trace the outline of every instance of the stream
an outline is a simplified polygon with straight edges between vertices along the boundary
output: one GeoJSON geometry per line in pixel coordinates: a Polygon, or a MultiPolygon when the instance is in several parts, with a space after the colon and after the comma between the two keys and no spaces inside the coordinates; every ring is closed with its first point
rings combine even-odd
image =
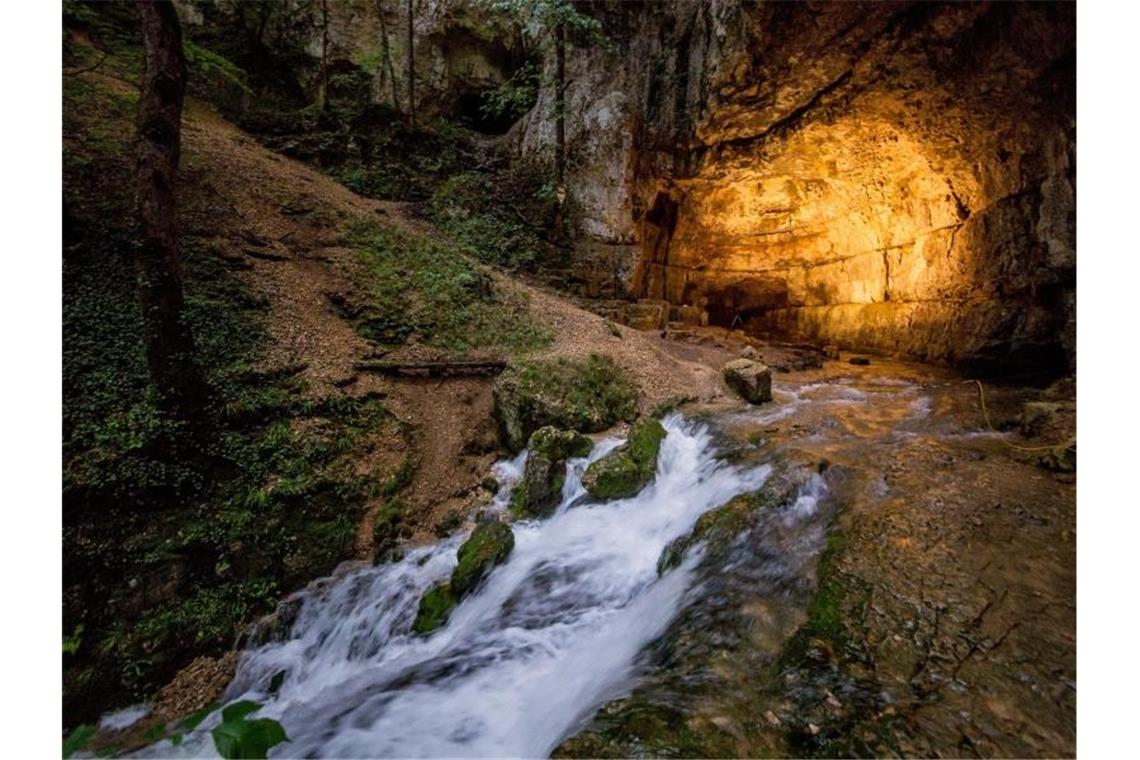
{"type": "MultiPolygon", "coordinates": [[[[893,497],[882,472],[892,455],[955,451],[954,460],[985,468],[1008,467],[980,452],[997,452],[995,434],[978,431],[971,397],[927,374],[839,371],[775,385],[773,402],[757,407],[723,404],[668,416],[654,481],[633,498],[598,503],[580,485],[585,467],[621,443],[616,437],[599,440],[588,457],[569,461],[559,507],[547,520],[514,522],[515,547],[509,558],[454,610],[445,626],[426,638],[411,633],[420,598],[427,589],[450,576],[468,529],[432,545],[411,549],[401,560],[373,567],[350,566],[300,592],[296,619],[280,639],[245,649],[223,701],[252,700],[264,705],[255,715],[279,720],[291,740],[270,750],[275,757],[546,757],[557,750],[580,754],[646,752],[763,754],[788,750],[783,744],[685,745],[692,720],[707,723],[706,738],[753,711],[768,686],[756,680],[805,620],[805,609],[816,586],[816,567],[837,509],[869,509],[893,497]],[[728,543],[696,542],[673,569],[658,571],[663,549],[691,532],[701,516],[742,494],[769,494],[728,543]],[[682,716],[657,746],[621,743],[645,709],[682,716]]],[[[168,739],[139,752],[140,756],[215,757],[210,731],[221,720],[217,711],[175,746],[168,739]]],[[[881,709],[883,697],[870,686],[819,688],[821,705],[844,703],[841,711],[881,709]]],[[[501,486],[486,515],[504,519],[510,493],[525,465],[525,452],[494,467],[501,486]]],[[[919,495],[936,484],[925,466],[912,470],[920,480],[906,492],[919,495]]],[[[908,588],[909,570],[883,576],[908,588]]],[[[738,738],[754,730],[731,728],[738,738]]]]}
{"type": "MultiPolygon", "coordinates": [[[[663,422],[668,434],[662,445],[655,480],[634,498],[594,503],[579,483],[586,465],[621,443],[613,438],[598,442],[588,458],[570,460],[559,509],[548,520],[514,522],[516,546],[508,561],[454,611],[445,628],[425,639],[409,633],[422,593],[453,570],[463,534],[411,551],[399,562],[356,570],[308,589],[288,639],[246,651],[225,700],[251,699],[265,704],[258,716],[279,719],[292,741],[270,754],[312,757],[544,756],[604,702],[628,692],[636,680],[643,648],[666,630],[690,595],[700,593],[691,580],[699,552],[691,552],[682,566],[659,577],[656,567],[663,548],[692,529],[699,516],[736,495],[759,488],[772,470],[767,464],[732,465],[718,459],[718,446],[708,425],[672,415],[663,422]]],[[[219,720],[215,714],[177,748],[164,741],[146,751],[173,756],[212,756],[209,729],[219,720]]],[[[489,511],[502,512],[525,462],[525,453],[494,468],[503,485],[489,511]]]]}

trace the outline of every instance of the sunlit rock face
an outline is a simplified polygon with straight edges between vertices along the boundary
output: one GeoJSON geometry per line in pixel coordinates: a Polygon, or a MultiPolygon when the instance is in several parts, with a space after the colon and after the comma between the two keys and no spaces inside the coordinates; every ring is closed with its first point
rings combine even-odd
{"type": "MultiPolygon", "coordinates": [[[[632,243],[631,295],[707,307],[713,323],[741,325],[757,334],[798,338],[1001,370],[1046,368],[1064,372],[1075,356],[1075,12],[1072,4],[747,3],[725,0],[709,3],[595,4],[620,47],[615,58],[592,49],[571,55],[568,128],[575,164],[568,184],[585,209],[584,231],[610,243],[632,243]]],[[[536,111],[523,139],[542,144],[549,125],[536,111]]]]}
{"type": "Polygon", "coordinates": [[[1075,220],[1075,145],[1072,7],[1056,5],[855,6],[836,3],[809,7],[783,4],[740,14],[749,42],[723,81],[711,83],[706,115],[697,124],[687,172],[659,179],[651,191],[676,206],[672,231],[645,219],[647,246],[633,284],[637,294],[707,307],[714,322],[742,325],[752,331],[994,367],[1068,363],[1074,351],[1075,220]]]}

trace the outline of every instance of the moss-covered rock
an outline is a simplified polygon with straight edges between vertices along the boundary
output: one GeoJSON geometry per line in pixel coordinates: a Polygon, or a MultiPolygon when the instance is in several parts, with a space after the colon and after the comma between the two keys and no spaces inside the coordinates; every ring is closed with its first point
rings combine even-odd
{"type": "Polygon", "coordinates": [[[430,633],[443,626],[447,621],[451,612],[459,601],[452,591],[450,584],[443,582],[432,587],[421,597],[418,613],[413,625],[413,631],[418,634],[423,635],[430,633]]]}
{"type": "Polygon", "coordinates": [[[472,592],[494,567],[506,561],[514,547],[514,537],[509,525],[496,521],[480,523],[458,550],[458,563],[448,582],[441,582],[431,587],[421,599],[413,630],[416,634],[428,634],[443,626],[447,621],[453,609],[466,596],[472,592]]]}
{"type": "Polygon", "coordinates": [[[583,476],[583,485],[592,496],[601,499],[625,498],[636,494],[654,477],[660,445],[666,436],[666,431],[655,418],[642,418],[633,425],[627,442],[589,466],[583,476]]]}
{"type": "Polygon", "coordinates": [[[547,425],[585,433],[600,432],[623,420],[632,420],[636,412],[636,389],[626,373],[611,357],[593,354],[584,360],[557,359],[552,361],[524,363],[509,369],[501,375],[494,387],[494,412],[505,444],[513,451],[521,451],[535,431],[547,425]]]}
{"type": "Polygon", "coordinates": [[[506,561],[514,546],[514,537],[510,527],[502,522],[494,521],[480,524],[458,551],[458,564],[451,576],[451,591],[460,599],[475,589],[494,567],[506,561]]]}
{"type": "Polygon", "coordinates": [[[531,437],[528,446],[528,454],[523,476],[512,495],[511,510],[513,514],[540,516],[548,514],[558,506],[566,474],[566,459],[573,457],[582,457],[588,455],[593,446],[593,441],[578,432],[560,430],[552,426],[539,428],[531,437]]]}

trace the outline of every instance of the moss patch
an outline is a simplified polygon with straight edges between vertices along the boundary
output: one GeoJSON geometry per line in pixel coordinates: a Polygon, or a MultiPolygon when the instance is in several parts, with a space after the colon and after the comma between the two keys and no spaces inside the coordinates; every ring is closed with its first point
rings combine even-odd
{"type": "Polygon", "coordinates": [[[546,515],[558,506],[566,475],[566,459],[587,456],[593,447],[593,442],[583,434],[547,426],[536,431],[531,437],[528,447],[528,454],[523,476],[511,496],[510,512],[517,517],[546,515]]]}
{"type": "Polygon", "coordinates": [[[517,355],[547,346],[551,333],[532,316],[526,296],[521,291],[495,283],[491,276],[457,252],[433,241],[395,230],[364,224],[353,231],[352,239],[368,272],[363,299],[341,304],[342,314],[351,320],[360,334],[382,346],[397,346],[412,341],[428,344],[459,355],[473,349],[493,349],[517,355]]]}
{"type": "Polygon", "coordinates": [[[417,616],[413,625],[413,631],[420,635],[425,635],[434,631],[443,626],[447,621],[451,612],[458,603],[458,599],[452,590],[449,584],[445,582],[436,585],[429,589],[421,599],[417,616]]]}
{"type": "Polygon", "coordinates": [[[624,498],[636,495],[655,475],[656,462],[661,443],[666,436],[666,431],[655,418],[642,418],[633,425],[628,441],[602,458],[591,464],[584,474],[582,484],[594,498],[604,499],[624,498]]]}
{"type": "Polygon", "coordinates": [[[413,624],[413,632],[424,635],[432,632],[445,624],[453,608],[467,595],[476,589],[479,583],[498,565],[506,561],[514,547],[514,536],[509,526],[499,522],[480,523],[458,550],[458,563],[448,582],[437,584],[427,591],[421,599],[417,616],[413,624]]]}
{"type": "Polygon", "coordinates": [[[458,564],[451,576],[451,589],[461,599],[475,589],[494,567],[506,561],[514,547],[514,538],[512,530],[508,525],[497,521],[481,523],[473,532],[471,536],[458,550],[458,564]]]}
{"type": "Polygon", "coordinates": [[[512,451],[522,450],[535,430],[548,425],[585,433],[600,432],[623,420],[632,420],[636,412],[636,389],[626,372],[610,357],[592,354],[584,360],[559,359],[539,362],[525,362],[511,368],[500,377],[494,388],[495,415],[505,442],[512,451]]]}

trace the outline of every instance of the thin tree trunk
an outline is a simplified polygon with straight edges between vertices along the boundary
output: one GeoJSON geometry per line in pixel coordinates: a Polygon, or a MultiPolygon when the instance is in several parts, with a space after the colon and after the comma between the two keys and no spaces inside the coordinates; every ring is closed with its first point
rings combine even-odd
{"type": "Polygon", "coordinates": [[[186,80],[186,69],[179,21],[173,3],[137,0],[144,35],[146,66],[138,107],[137,198],[142,240],[136,256],[138,292],[143,318],[144,339],[150,378],[159,398],[160,409],[183,417],[205,398],[205,386],[194,360],[194,344],[184,313],[184,300],[178,244],[174,190],[180,154],[180,124],[186,80]]]}
{"type": "Polygon", "coordinates": [[[415,125],[415,79],[414,56],[414,31],[413,0],[407,0],[408,21],[407,26],[407,75],[408,105],[408,119],[409,127],[414,129],[415,125]]]}
{"type": "Polygon", "coordinates": [[[382,39],[382,53],[390,84],[392,101],[392,105],[397,111],[401,111],[401,105],[398,93],[397,83],[391,56],[389,40],[385,17],[385,13],[382,0],[377,0],[377,12],[380,20],[382,39]]]}
{"type": "Polygon", "coordinates": [[[565,172],[565,27],[560,25],[556,28],[556,59],[555,122],[556,134],[555,157],[557,186],[563,188],[565,172]]]}
{"type": "Polygon", "coordinates": [[[318,87],[318,106],[322,111],[327,104],[328,82],[328,0],[321,0],[322,37],[320,69],[318,87]]]}

